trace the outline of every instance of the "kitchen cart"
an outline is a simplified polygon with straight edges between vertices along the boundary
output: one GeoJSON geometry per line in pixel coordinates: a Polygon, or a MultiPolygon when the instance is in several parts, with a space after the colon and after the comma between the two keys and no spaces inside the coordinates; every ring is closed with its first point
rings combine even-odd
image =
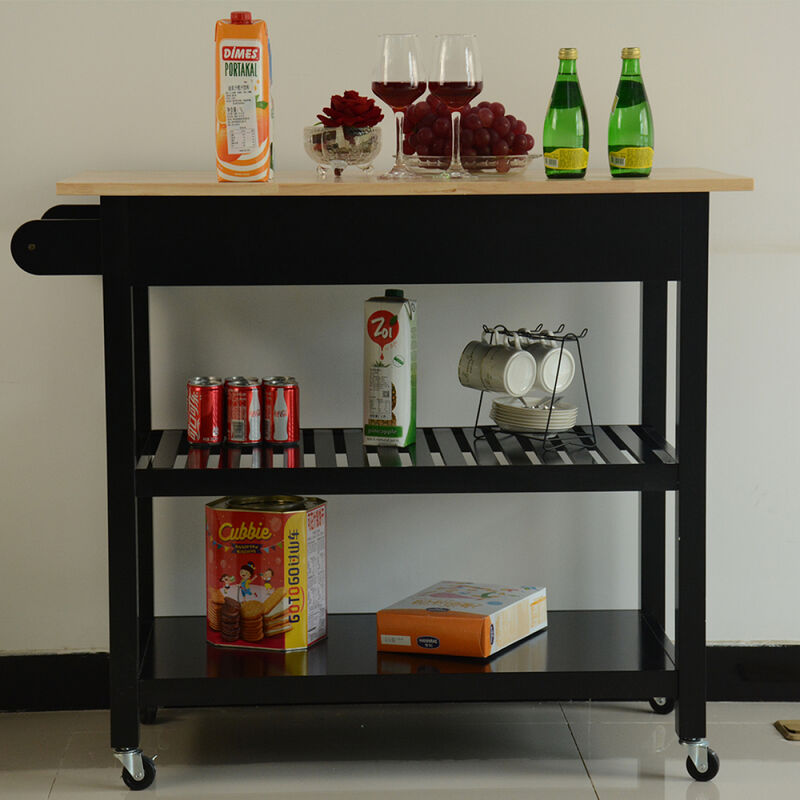
{"type": "Polygon", "coordinates": [[[104,306],[107,453],[110,634],[111,743],[129,787],[142,789],[155,777],[152,762],[139,750],[139,726],[161,706],[260,704],[591,699],[648,700],[659,713],[675,709],[676,735],[688,746],[687,769],[698,781],[714,778],[720,762],[706,740],[705,680],[706,356],[709,192],[750,190],[752,179],[697,169],[662,169],[645,179],[615,179],[591,172],[584,180],[549,181],[540,175],[510,175],[467,182],[382,182],[361,175],[325,182],[303,174],[282,175],[270,184],[218,184],[211,173],[85,173],[57,184],[58,194],[100,197],[99,204],[60,205],[20,227],[11,241],[14,258],[25,271],[40,275],[101,274],[104,306]],[[346,220],[357,220],[360,247],[382,251],[382,281],[400,284],[518,282],[636,281],[641,285],[641,418],[621,425],[576,428],[587,448],[543,448],[540,442],[515,436],[472,438],[472,426],[418,429],[416,445],[406,448],[364,448],[359,429],[304,429],[300,469],[284,468],[282,459],[241,458],[251,450],[214,447],[205,468],[188,469],[186,431],[152,429],[149,364],[148,287],[170,285],[374,284],[371,264],[350,261],[346,270],[319,259],[318,241],[336,240],[346,220]],[[327,640],[304,653],[276,654],[215,649],[205,643],[205,617],[157,617],[153,605],[153,497],[207,495],[529,492],[627,491],[640,494],[640,605],[632,610],[550,611],[548,630],[485,661],[376,653],[374,614],[332,614],[327,640]],[[494,260],[491,237],[478,237],[462,250],[458,272],[430,268],[385,245],[397,218],[431,218],[435,213],[446,231],[480,215],[485,228],[525,231],[530,219],[552,234],[536,238],[535,253],[525,235],[509,240],[503,275],[479,267],[494,260]],[[665,492],[675,492],[675,642],[665,635],[665,492]],[[668,282],[676,282],[676,442],[666,436],[668,282]],[[256,237],[232,249],[216,233],[224,229],[261,231],[268,219],[271,248],[266,257],[256,237]]]}

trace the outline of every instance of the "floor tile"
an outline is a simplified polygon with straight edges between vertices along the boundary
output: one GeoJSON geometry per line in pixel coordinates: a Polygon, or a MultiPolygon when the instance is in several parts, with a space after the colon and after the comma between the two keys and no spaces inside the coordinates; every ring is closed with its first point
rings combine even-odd
{"type": "MultiPolygon", "coordinates": [[[[360,799],[390,800],[394,797],[457,798],[530,798],[533,792],[538,800],[595,800],[595,796],[558,704],[487,704],[448,706],[344,706],[255,709],[162,710],[155,725],[142,727],[142,747],[147,754],[159,753],[154,797],[268,797],[291,794],[292,800],[315,797],[351,797],[360,799]]],[[[93,730],[72,735],[51,796],[53,800],[80,796],[117,797],[122,784],[108,748],[107,736],[93,730]]]]}
{"type": "Polygon", "coordinates": [[[650,712],[647,704],[564,703],[565,714],[600,800],[621,800],[627,798],[670,800],[674,798],[746,800],[762,797],[795,797],[800,783],[800,744],[785,741],[772,725],[776,709],[769,704],[708,704],[707,739],[720,758],[720,772],[711,783],[701,783],[691,780],[685,766],[688,750],[679,744],[674,728],[674,715],[659,716],[650,712]]]}
{"type": "MultiPolygon", "coordinates": [[[[708,705],[708,739],[721,758],[721,772],[711,784],[692,781],[685,769],[687,751],[676,742],[674,715],[656,716],[647,703],[490,703],[482,704],[387,705],[161,710],[156,724],[142,727],[142,747],[148,755],[159,753],[157,780],[146,796],[157,798],[199,798],[223,796],[235,800],[276,797],[372,800],[428,799],[545,800],[751,800],[755,798],[794,797],[800,784],[800,742],[786,742],[772,725],[776,718],[800,719],[800,704],[762,703],[712,703],[708,705]]],[[[60,712],[27,714],[0,714],[0,796],[24,800],[72,798],[131,798],[109,748],[108,712],[60,712]]]]}

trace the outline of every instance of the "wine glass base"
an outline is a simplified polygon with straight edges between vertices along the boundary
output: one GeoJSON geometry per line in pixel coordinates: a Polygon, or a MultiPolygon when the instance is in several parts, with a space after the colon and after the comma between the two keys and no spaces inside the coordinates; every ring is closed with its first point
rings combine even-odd
{"type": "Polygon", "coordinates": [[[477,180],[477,176],[467,171],[463,169],[449,169],[435,175],[433,180],[442,180],[446,181],[453,180],[457,180],[461,181],[466,180],[477,180]]]}
{"type": "Polygon", "coordinates": [[[378,180],[419,180],[420,176],[413,172],[407,167],[404,165],[394,165],[389,171],[378,176],[378,180]]]}

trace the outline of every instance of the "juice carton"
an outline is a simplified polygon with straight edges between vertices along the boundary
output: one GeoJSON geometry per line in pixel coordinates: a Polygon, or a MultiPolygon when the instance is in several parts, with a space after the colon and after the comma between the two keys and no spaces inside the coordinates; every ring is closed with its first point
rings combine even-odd
{"type": "Polygon", "coordinates": [[[271,112],[270,102],[271,72],[267,27],[263,20],[252,20],[250,12],[231,12],[231,19],[217,20],[215,32],[215,66],[216,80],[215,103],[216,155],[217,176],[219,181],[267,181],[272,175],[270,116],[271,112]]]}
{"type": "Polygon", "coordinates": [[[406,446],[415,442],[416,426],[416,390],[417,364],[416,301],[406,298],[402,290],[388,288],[383,296],[370,298],[365,304],[364,371],[364,444],[406,446]]]}

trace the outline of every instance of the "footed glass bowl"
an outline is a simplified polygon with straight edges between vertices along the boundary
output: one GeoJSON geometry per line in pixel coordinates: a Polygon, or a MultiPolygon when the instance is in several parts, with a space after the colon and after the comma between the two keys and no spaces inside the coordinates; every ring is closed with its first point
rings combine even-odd
{"type": "MultiPolygon", "coordinates": [[[[524,172],[532,160],[540,158],[541,154],[529,154],[518,155],[512,154],[504,156],[462,156],[462,164],[467,171],[480,175],[491,175],[518,174],[524,172]]],[[[433,156],[421,156],[415,155],[405,156],[405,162],[413,172],[421,174],[431,174],[431,171],[442,171],[447,169],[450,161],[449,157],[433,156]]]]}
{"type": "Polygon", "coordinates": [[[323,179],[332,174],[339,177],[344,169],[350,166],[358,167],[367,174],[372,173],[372,163],[380,151],[381,143],[381,129],[377,127],[356,128],[338,127],[325,127],[321,125],[304,127],[304,147],[306,152],[317,164],[317,175],[323,179]]]}

